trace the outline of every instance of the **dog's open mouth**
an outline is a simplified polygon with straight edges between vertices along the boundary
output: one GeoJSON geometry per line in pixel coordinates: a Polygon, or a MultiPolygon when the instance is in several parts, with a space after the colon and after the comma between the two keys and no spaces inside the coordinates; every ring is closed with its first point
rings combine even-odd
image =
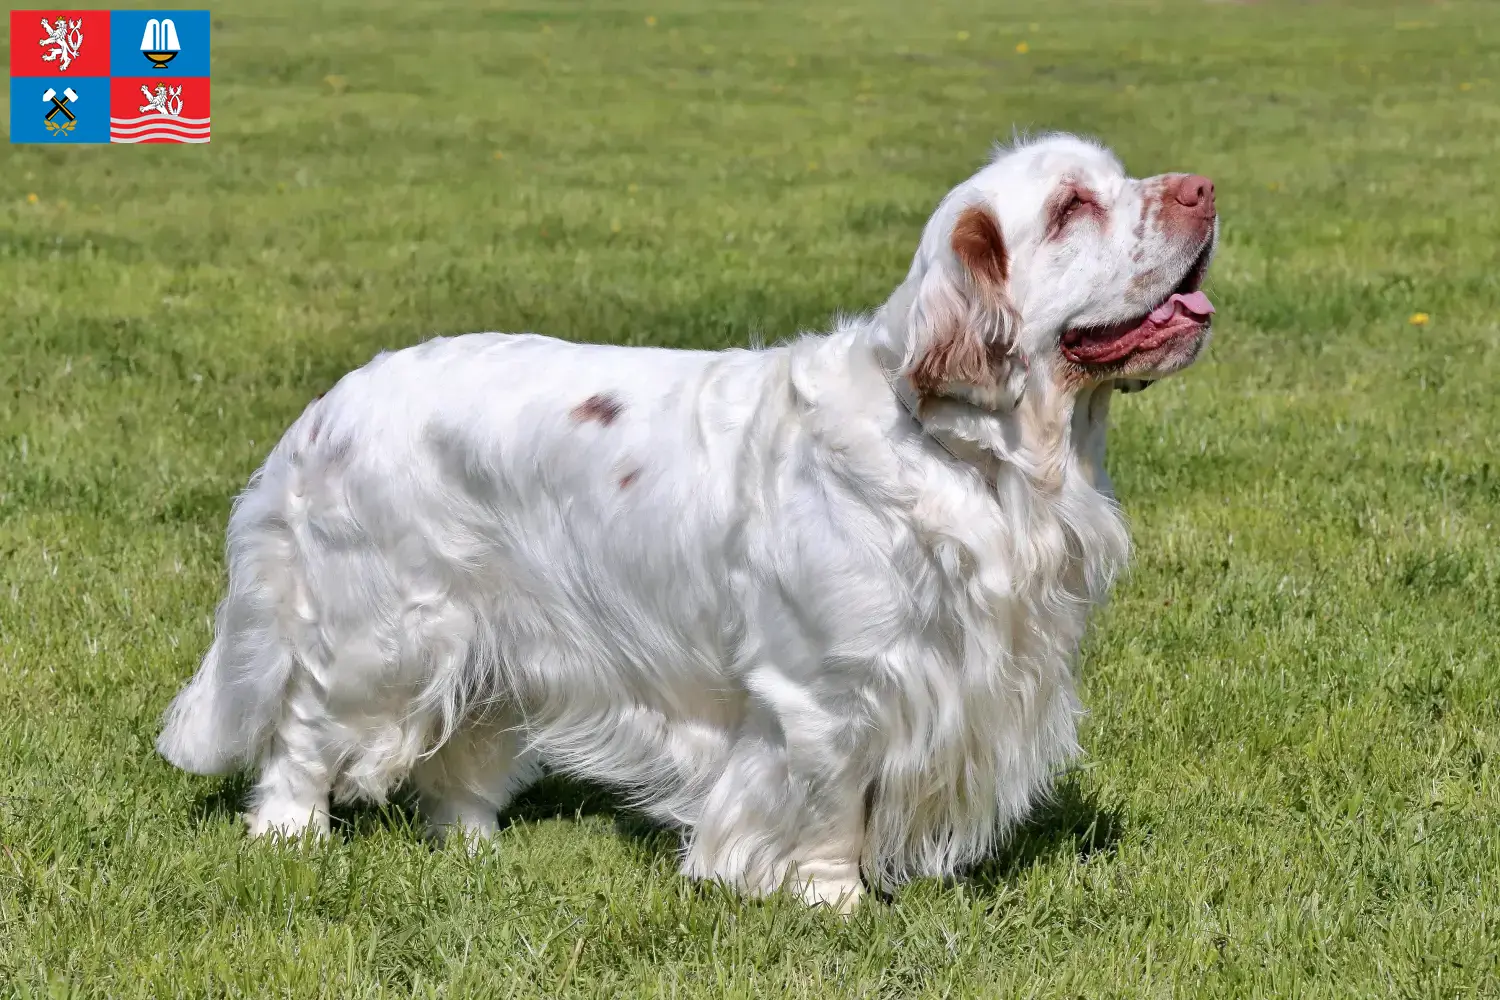
{"type": "Polygon", "coordinates": [[[1149,312],[1139,317],[1109,326],[1070,329],[1062,336],[1061,350],[1069,360],[1082,365],[1098,366],[1115,364],[1136,353],[1157,348],[1179,337],[1196,336],[1208,323],[1215,310],[1207,295],[1200,290],[1212,253],[1213,244],[1211,239],[1205,245],[1181,282],[1165,299],[1149,312]]]}

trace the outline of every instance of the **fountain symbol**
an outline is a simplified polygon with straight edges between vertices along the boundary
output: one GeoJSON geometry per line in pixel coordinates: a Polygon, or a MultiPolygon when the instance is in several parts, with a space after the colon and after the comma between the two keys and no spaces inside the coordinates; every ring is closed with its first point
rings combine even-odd
{"type": "Polygon", "coordinates": [[[167,64],[177,55],[181,48],[173,19],[168,18],[162,19],[151,18],[146,22],[141,44],[141,53],[153,63],[156,70],[165,69],[167,64]]]}

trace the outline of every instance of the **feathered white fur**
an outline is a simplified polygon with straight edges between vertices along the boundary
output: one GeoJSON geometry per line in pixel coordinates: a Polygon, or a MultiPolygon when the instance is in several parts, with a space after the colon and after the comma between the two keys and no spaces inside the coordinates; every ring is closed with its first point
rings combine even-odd
{"type": "Polygon", "coordinates": [[[509,798],[545,767],[622,787],[651,815],[684,829],[683,872],[766,894],[792,878],[808,899],[852,905],[864,877],[879,883],[950,872],[990,851],[1076,750],[1073,660],[1088,617],[1127,558],[1128,538],[1103,469],[1105,422],[1116,379],[1158,376],[1191,360],[1204,335],[1168,359],[1096,372],[1067,362],[1057,348],[1063,330],[1139,315],[1164,298],[1202,247],[1159,219],[1161,178],[1133,182],[1103,148],[1055,135],[1006,150],[945,200],[927,227],[909,275],[882,310],[772,349],[702,352],[582,345],[531,335],[473,334],[381,355],[306,408],[237,499],[228,528],[228,588],[202,668],[172,704],[158,747],[176,766],[207,775],[248,767],[259,775],[247,817],[253,832],[327,831],[329,795],[379,800],[409,779],[435,828],[486,835],[509,798]],[[1058,229],[1048,207],[1061,183],[1086,183],[1108,212],[1058,229]]]}

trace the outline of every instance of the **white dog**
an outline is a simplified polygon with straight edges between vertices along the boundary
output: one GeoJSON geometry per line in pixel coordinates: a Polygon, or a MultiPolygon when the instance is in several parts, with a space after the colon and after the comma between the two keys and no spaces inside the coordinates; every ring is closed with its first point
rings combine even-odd
{"type": "Polygon", "coordinates": [[[409,779],[435,832],[489,835],[509,799],[546,767],[623,788],[649,814],[684,830],[682,871],[760,895],[791,883],[807,900],[851,907],[866,879],[878,884],[947,873],[986,854],[1029,809],[1076,747],[1073,661],[1088,617],[1127,558],[1128,536],[1102,463],[1111,394],[1183,369],[1207,343],[1212,307],[1199,287],[1218,240],[1212,184],[1179,173],[1131,180],[1108,150],[1066,135],[1010,147],[946,197],[927,225],[908,276],[880,311],[771,349],[703,352],[574,344],[534,335],[474,334],[380,355],[305,409],[237,500],[228,528],[228,592],[217,612],[216,637],[197,674],[171,705],[158,748],[175,765],[203,775],[250,767],[259,775],[246,820],[254,833],[328,832],[330,795],[378,800],[409,779]]]}

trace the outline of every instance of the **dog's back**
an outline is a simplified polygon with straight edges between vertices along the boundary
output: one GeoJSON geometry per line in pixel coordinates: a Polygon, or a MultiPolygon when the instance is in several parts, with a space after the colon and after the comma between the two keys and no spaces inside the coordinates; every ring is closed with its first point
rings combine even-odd
{"type": "MultiPolygon", "coordinates": [[[[572,344],[540,336],[482,334],[436,341],[375,359],[310,405],[284,436],[235,505],[228,532],[229,590],[219,610],[216,637],[194,680],[174,702],[158,746],[170,761],[195,773],[223,773],[283,750],[333,780],[339,791],[380,800],[473,715],[497,729],[529,727],[528,744],[546,737],[549,760],[624,786],[665,817],[684,819],[713,777],[718,744],[743,710],[726,648],[726,633],[745,630],[721,583],[732,576],[744,505],[737,468],[755,460],[754,425],[783,418],[767,412],[766,380],[786,377],[783,351],[692,352],[572,344]]],[[[286,810],[317,813],[317,803],[294,787],[262,789],[251,811],[252,826],[295,825],[286,810]]]]}

